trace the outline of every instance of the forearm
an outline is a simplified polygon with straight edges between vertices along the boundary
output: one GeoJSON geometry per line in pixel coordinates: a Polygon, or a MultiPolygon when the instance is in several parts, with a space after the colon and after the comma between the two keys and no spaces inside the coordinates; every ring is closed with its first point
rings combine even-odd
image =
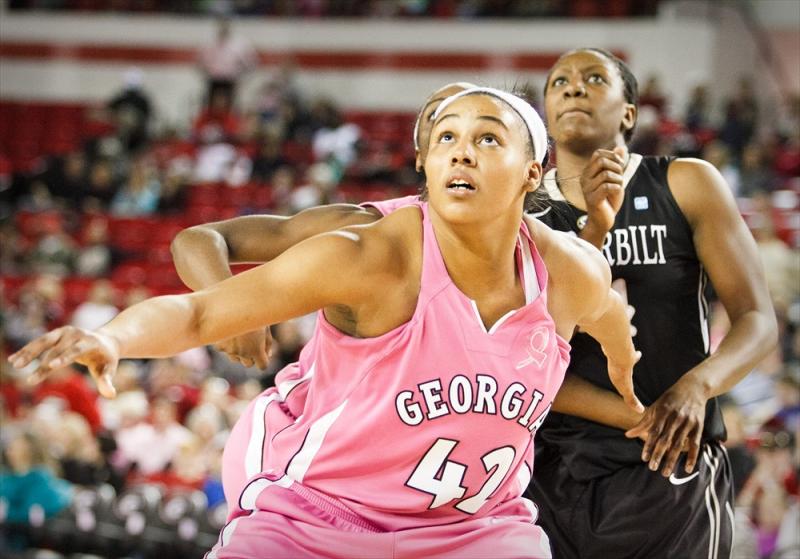
{"type": "Polygon", "coordinates": [[[619,395],[614,392],[601,388],[576,375],[568,374],[565,379],[554,400],[552,409],[557,412],[590,420],[608,426],[624,430],[634,427],[643,416],[630,408],[619,395]]]}
{"type": "Polygon", "coordinates": [[[600,317],[592,322],[578,324],[582,330],[597,340],[600,344],[604,353],[609,359],[620,362],[626,362],[634,351],[631,335],[630,322],[627,315],[625,305],[621,297],[614,290],[609,290],[608,295],[609,299],[604,312],[600,317]]]}
{"type": "Polygon", "coordinates": [[[730,390],[773,350],[777,342],[777,326],[774,314],[771,309],[762,311],[755,310],[746,312],[734,320],[729,331],[720,344],[716,352],[686,374],[679,382],[695,382],[701,389],[707,398],[718,396],[730,390]]]}
{"type": "Polygon", "coordinates": [[[110,336],[116,342],[121,358],[157,358],[170,356],[207,342],[200,339],[196,306],[190,295],[171,295],[150,299],[135,305],[123,311],[107,324],[98,329],[98,333],[110,336]]]}

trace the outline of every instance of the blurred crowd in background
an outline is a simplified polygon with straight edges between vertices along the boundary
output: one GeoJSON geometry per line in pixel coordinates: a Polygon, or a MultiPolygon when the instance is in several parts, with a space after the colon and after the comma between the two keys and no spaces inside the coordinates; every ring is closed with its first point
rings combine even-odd
{"type": "MultiPolygon", "coordinates": [[[[179,230],[193,224],[263,212],[287,215],[318,204],[382,199],[414,193],[423,179],[414,169],[413,129],[415,113],[344,112],[332,102],[297,87],[291,63],[276,68],[263,85],[255,104],[236,104],[236,82],[256,64],[246,44],[232,42],[226,23],[220,24],[218,41],[197,54],[206,82],[198,91],[207,100],[191,122],[163,123],[154,112],[153,92],[145,90],[142,69],[129,68],[118,93],[101,106],[0,101],[0,290],[0,418],[3,461],[0,476],[1,549],[22,554],[31,546],[112,556],[200,556],[214,541],[225,515],[219,464],[227,433],[246,404],[272,381],[275,372],[294,359],[314,328],[313,316],[272,327],[275,343],[268,370],[245,369],[209,347],[191,350],[171,359],[123,362],[115,381],[119,396],[114,400],[100,399],[84,370],[67,366],[33,387],[4,357],[47,330],[67,323],[90,329],[107,322],[121,309],[151,295],[185,291],[172,266],[169,242],[179,230]]],[[[675,107],[661,91],[658,76],[641,76],[640,111],[632,152],[700,157],[714,164],[726,179],[759,246],[781,330],[780,344],[772,354],[723,400],[737,485],[737,557],[771,558],[788,528],[795,533],[800,522],[798,436],[800,421],[800,97],[787,99],[778,119],[766,119],[754,96],[754,84],[745,76],[719,107],[709,103],[709,84],[694,87],[687,107],[675,107]]],[[[348,5],[380,6],[382,2],[243,2],[233,2],[237,10],[280,10],[289,5],[348,13],[348,5]]],[[[87,9],[109,5],[125,11],[152,1],[10,1],[14,6],[87,9]]],[[[424,13],[446,6],[484,10],[526,2],[431,2],[392,3],[424,13]]],[[[712,346],[728,329],[723,309],[712,305],[712,346]]],[[[530,83],[525,88],[534,106],[540,104],[542,83],[530,83]]],[[[198,4],[171,2],[177,12],[198,4]]],[[[543,3],[561,11],[567,2],[543,3]]],[[[654,3],[621,2],[629,7],[654,3]]]]}
{"type": "Polygon", "coordinates": [[[222,13],[244,16],[301,17],[448,17],[471,18],[499,17],[503,18],[540,17],[626,17],[651,16],[655,14],[660,0],[517,0],[8,0],[10,9],[28,9],[70,11],[112,11],[126,13],[169,13],[191,15],[222,13]]]}

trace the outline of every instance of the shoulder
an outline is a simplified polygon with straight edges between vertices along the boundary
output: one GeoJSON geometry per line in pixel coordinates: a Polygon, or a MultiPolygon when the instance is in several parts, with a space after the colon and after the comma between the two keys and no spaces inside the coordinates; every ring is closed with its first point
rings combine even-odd
{"type": "Polygon", "coordinates": [[[532,237],[545,263],[552,285],[557,286],[559,291],[567,291],[571,294],[593,292],[607,289],[611,276],[610,269],[602,253],[589,243],[570,233],[553,230],[537,220],[526,216],[526,220],[532,237]]]}
{"type": "Polygon", "coordinates": [[[379,220],[368,224],[349,226],[327,234],[337,239],[337,244],[344,246],[350,251],[358,251],[366,262],[375,269],[403,275],[415,257],[421,252],[422,240],[422,212],[418,206],[407,206],[399,209],[379,220]]]}
{"type": "Polygon", "coordinates": [[[721,174],[713,165],[703,160],[692,158],[678,158],[671,162],[668,170],[667,179],[669,187],[677,203],[689,222],[693,227],[700,220],[713,214],[714,210],[735,211],[736,205],[730,188],[721,174]]]}

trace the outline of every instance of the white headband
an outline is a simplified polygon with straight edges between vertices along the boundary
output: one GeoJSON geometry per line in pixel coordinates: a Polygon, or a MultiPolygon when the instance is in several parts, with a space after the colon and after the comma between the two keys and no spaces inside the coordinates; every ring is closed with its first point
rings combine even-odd
{"type": "Polygon", "coordinates": [[[496,97],[508,104],[523,120],[529,132],[533,146],[535,160],[542,163],[547,152],[547,134],[545,126],[537,111],[523,99],[510,93],[498,89],[486,87],[475,87],[457,93],[449,97],[440,104],[433,116],[434,121],[438,118],[445,108],[461,97],[473,94],[484,94],[496,97]]]}

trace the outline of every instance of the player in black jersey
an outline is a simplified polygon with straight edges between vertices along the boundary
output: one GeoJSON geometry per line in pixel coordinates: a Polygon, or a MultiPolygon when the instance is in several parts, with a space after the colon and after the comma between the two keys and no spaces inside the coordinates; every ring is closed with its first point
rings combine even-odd
{"type": "MultiPolygon", "coordinates": [[[[550,71],[544,92],[549,131],[555,143],[557,166],[546,175],[545,183],[554,202],[539,218],[558,229],[573,231],[600,248],[610,264],[615,280],[624,280],[629,302],[635,309],[636,344],[643,354],[634,375],[636,393],[648,408],[640,419],[631,413],[627,433],[573,415],[551,414],[538,434],[536,466],[529,493],[540,508],[540,522],[550,536],[555,558],[658,558],[729,557],[733,526],[731,469],[721,442],[727,437],[716,397],[730,389],[776,344],[776,323],[753,240],[739,214],[729,189],[717,171],[705,161],[628,154],[625,146],[636,123],[637,81],[624,63],[606,51],[583,48],[563,55],[550,71]],[[703,292],[709,277],[731,320],[731,329],[714,354],[709,356],[707,307],[703,292]]],[[[604,355],[594,340],[581,333],[573,338],[569,374],[609,390],[604,355]]]]}

